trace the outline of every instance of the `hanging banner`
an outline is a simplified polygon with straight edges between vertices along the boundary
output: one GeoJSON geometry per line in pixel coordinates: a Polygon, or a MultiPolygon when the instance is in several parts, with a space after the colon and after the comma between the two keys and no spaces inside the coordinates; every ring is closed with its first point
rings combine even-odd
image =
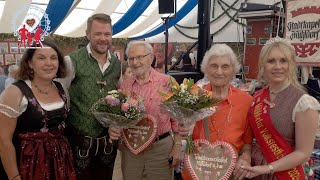
{"type": "Polygon", "coordinates": [[[292,44],[295,48],[297,57],[296,59],[297,63],[301,65],[320,66],[320,0],[292,0],[287,2],[287,10],[286,33],[286,39],[291,40],[292,44]]]}

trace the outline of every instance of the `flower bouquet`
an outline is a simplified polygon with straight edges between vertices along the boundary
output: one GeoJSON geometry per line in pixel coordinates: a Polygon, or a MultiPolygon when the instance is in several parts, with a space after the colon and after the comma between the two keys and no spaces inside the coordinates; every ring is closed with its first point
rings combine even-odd
{"type": "MultiPolygon", "coordinates": [[[[184,79],[182,84],[179,85],[174,78],[171,77],[170,80],[172,85],[171,90],[167,93],[161,92],[160,94],[165,97],[164,102],[160,105],[162,112],[166,113],[172,118],[176,120],[185,127],[190,127],[194,125],[196,121],[203,119],[213,114],[216,110],[216,108],[211,106],[221,100],[212,97],[212,92],[207,91],[203,89],[196,85],[192,79],[184,79]]],[[[190,134],[187,138],[186,151],[188,154],[192,153],[194,149],[194,145],[190,134]]]]}
{"type": "Polygon", "coordinates": [[[144,117],[145,108],[144,108],[142,99],[135,96],[127,96],[119,90],[113,90],[108,92],[108,95],[105,97],[100,99],[92,106],[91,111],[99,122],[105,127],[111,127],[109,126],[124,128],[128,128],[134,126],[137,122],[139,120],[144,117]]]}

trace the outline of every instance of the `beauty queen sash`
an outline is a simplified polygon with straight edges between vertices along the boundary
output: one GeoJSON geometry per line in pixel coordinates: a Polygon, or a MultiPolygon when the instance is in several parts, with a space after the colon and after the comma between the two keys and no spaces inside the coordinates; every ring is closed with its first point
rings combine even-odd
{"type": "MultiPolygon", "coordinates": [[[[264,156],[268,163],[273,162],[293,152],[293,148],[289,144],[275,128],[272,123],[270,116],[270,109],[269,104],[265,101],[270,102],[270,98],[269,94],[268,89],[264,88],[256,93],[254,97],[254,101],[250,109],[249,114],[249,122],[254,133],[257,141],[264,156]]],[[[302,165],[296,167],[288,170],[275,173],[277,179],[282,180],[305,180],[305,176],[304,171],[302,165]]]]}

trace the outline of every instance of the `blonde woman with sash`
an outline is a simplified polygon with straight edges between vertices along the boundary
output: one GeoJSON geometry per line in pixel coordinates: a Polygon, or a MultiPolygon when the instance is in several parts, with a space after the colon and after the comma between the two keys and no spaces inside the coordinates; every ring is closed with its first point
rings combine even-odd
{"type": "Polygon", "coordinates": [[[261,180],[285,180],[292,179],[299,180],[306,179],[303,167],[302,165],[309,160],[314,144],[316,131],[318,126],[318,110],[320,110],[320,106],[317,100],[307,94],[297,80],[295,62],[295,50],[287,40],[277,37],[269,40],[262,49],[259,58],[259,77],[266,82],[267,87],[257,92],[254,96],[254,101],[248,115],[251,128],[254,133],[256,139],[256,143],[252,148],[252,167],[241,167],[249,172],[246,177],[261,180]]]}

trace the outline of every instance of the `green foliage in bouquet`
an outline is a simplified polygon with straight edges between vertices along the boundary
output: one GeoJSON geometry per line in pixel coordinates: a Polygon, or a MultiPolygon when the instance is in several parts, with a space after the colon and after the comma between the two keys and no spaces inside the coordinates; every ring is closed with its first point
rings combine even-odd
{"type": "Polygon", "coordinates": [[[91,109],[91,112],[103,112],[123,116],[129,119],[134,120],[141,117],[145,110],[144,106],[143,105],[143,100],[136,97],[123,95],[123,93],[117,90],[111,90],[113,91],[109,91],[107,96],[106,97],[101,99],[94,104],[91,109]]]}
{"type": "MultiPolygon", "coordinates": [[[[164,92],[160,92],[161,95],[164,96],[164,101],[160,106],[165,109],[165,112],[169,114],[172,118],[177,120],[181,124],[187,127],[189,127],[197,121],[209,116],[217,110],[211,106],[217,103],[221,100],[217,98],[213,98],[213,94],[212,91],[208,91],[199,87],[199,86],[195,84],[193,79],[184,79],[182,84],[179,85],[174,78],[170,77],[170,81],[172,85],[170,91],[166,93],[164,92]]],[[[195,148],[192,138],[191,134],[189,134],[186,139],[187,144],[186,145],[186,153],[189,154],[194,152],[195,148]]]]}
{"type": "Polygon", "coordinates": [[[170,81],[172,85],[171,90],[169,93],[160,92],[161,95],[165,97],[165,102],[168,101],[175,102],[180,106],[186,108],[191,109],[195,111],[199,110],[203,108],[210,107],[211,105],[216,103],[220,101],[219,99],[215,98],[212,97],[212,92],[209,92],[201,88],[195,84],[193,79],[184,79],[182,84],[179,85],[174,78],[170,77],[170,81]]]}

